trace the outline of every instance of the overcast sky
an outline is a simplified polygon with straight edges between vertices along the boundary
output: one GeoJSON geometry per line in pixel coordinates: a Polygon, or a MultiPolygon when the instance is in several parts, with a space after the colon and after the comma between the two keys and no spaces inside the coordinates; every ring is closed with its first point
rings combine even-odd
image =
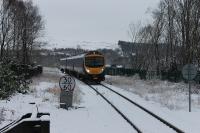
{"type": "Polygon", "coordinates": [[[151,20],[151,14],[147,13],[147,9],[153,9],[158,5],[159,0],[33,0],[33,2],[39,6],[41,13],[44,17],[46,25],[46,29],[45,38],[49,43],[54,44],[58,44],[50,47],[76,47],[77,44],[81,45],[81,42],[85,41],[88,42],[98,42],[117,43],[118,40],[124,40],[128,42],[129,38],[127,34],[128,27],[131,22],[136,23],[139,21],[146,23],[151,20]]]}

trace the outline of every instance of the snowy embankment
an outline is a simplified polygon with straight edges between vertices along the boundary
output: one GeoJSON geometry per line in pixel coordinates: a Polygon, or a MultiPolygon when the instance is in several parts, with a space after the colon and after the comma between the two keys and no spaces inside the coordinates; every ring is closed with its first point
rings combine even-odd
{"type": "Polygon", "coordinates": [[[110,87],[140,104],[155,113],[162,117],[166,120],[177,126],[187,132],[192,133],[199,133],[200,129],[199,125],[200,121],[200,120],[197,116],[200,116],[200,94],[198,90],[198,85],[193,85],[192,104],[192,112],[188,113],[188,85],[184,83],[173,83],[165,81],[155,80],[140,80],[137,76],[133,77],[108,76],[106,76],[106,80],[105,82],[109,84],[113,84],[110,87]]]}
{"type": "MultiPolygon", "coordinates": [[[[152,101],[156,103],[159,103],[161,106],[166,107],[171,110],[187,110],[188,108],[188,84],[182,83],[184,82],[178,83],[174,83],[166,81],[156,80],[158,79],[150,80],[140,80],[138,76],[131,77],[111,76],[106,76],[106,83],[111,84],[118,87],[123,89],[129,92],[131,92],[146,100],[147,101],[152,101]]],[[[200,111],[200,85],[194,85],[193,83],[192,88],[192,105],[193,111],[200,111]]]]}
{"type": "MultiPolygon", "coordinates": [[[[26,94],[20,94],[18,93],[14,95],[8,100],[1,100],[0,103],[0,128],[1,128],[14,120],[18,119],[19,118],[23,115],[27,113],[33,112],[34,108],[35,110],[35,105],[31,105],[30,103],[36,103],[38,107],[40,112],[50,112],[50,113],[55,110],[59,109],[59,96],[60,92],[59,85],[58,86],[59,79],[63,74],[58,71],[60,70],[53,68],[44,68],[44,73],[41,75],[32,79],[32,83],[30,85],[30,89],[28,93],[26,94]]],[[[79,95],[80,93],[78,88],[76,88],[74,92],[74,103],[79,105],[81,98],[79,95]]]]}

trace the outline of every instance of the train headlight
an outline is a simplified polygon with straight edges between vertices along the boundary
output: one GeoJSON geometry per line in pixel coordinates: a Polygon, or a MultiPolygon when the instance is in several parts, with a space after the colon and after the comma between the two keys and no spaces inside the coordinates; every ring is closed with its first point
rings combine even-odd
{"type": "Polygon", "coordinates": [[[90,73],[90,70],[88,69],[85,70],[87,71],[85,72],[90,73]]]}

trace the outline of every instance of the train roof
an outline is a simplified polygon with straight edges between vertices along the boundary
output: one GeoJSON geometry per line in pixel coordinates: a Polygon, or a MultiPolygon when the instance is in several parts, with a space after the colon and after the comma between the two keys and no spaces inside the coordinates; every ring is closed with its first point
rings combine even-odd
{"type": "Polygon", "coordinates": [[[78,55],[66,58],[66,59],[70,60],[68,59],[75,59],[82,58],[86,55],[84,54],[80,54],[82,55],[78,55]]]}
{"type": "Polygon", "coordinates": [[[73,56],[65,58],[61,58],[60,61],[63,61],[71,59],[83,58],[85,55],[86,54],[80,54],[82,55],[73,56]]]}
{"type": "Polygon", "coordinates": [[[94,54],[98,55],[102,55],[103,54],[97,51],[90,51],[86,53],[86,55],[90,55],[94,54]]]}
{"type": "Polygon", "coordinates": [[[68,58],[61,58],[60,61],[64,61],[68,58]]]}
{"type": "Polygon", "coordinates": [[[88,55],[97,54],[98,55],[102,55],[100,52],[96,51],[91,51],[87,52],[88,53],[78,55],[65,58],[60,59],[61,61],[74,59],[83,58],[88,55]]]}

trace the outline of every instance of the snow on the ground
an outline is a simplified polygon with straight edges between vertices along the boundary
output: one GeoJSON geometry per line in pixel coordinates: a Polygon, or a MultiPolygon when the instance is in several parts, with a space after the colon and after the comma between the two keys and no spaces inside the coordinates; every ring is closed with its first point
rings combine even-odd
{"type": "Polygon", "coordinates": [[[125,120],[120,117],[110,106],[99,97],[98,97],[94,91],[89,89],[86,85],[77,81],[77,85],[74,92],[74,106],[81,107],[77,109],[73,109],[67,110],[59,108],[59,95],[60,91],[58,87],[58,83],[59,79],[63,74],[60,73],[59,70],[51,68],[44,68],[44,74],[38,77],[33,78],[33,82],[30,86],[31,93],[25,94],[17,94],[13,96],[8,102],[4,100],[0,101],[0,110],[2,110],[1,116],[2,120],[0,124],[0,127],[2,127],[25,114],[25,113],[32,112],[35,106],[28,104],[31,102],[35,102],[38,107],[40,112],[50,112],[50,126],[51,133],[81,133],[79,132],[88,133],[103,133],[101,132],[108,133],[114,132],[117,133],[121,133],[123,132],[130,133],[134,132],[132,128],[127,124],[125,120]]]}
{"type": "Polygon", "coordinates": [[[158,128],[160,133],[175,133],[175,131],[164,124],[147,113],[131,103],[123,98],[110,91],[104,87],[100,86],[95,86],[95,88],[97,88],[100,93],[104,94],[104,96],[110,100],[121,112],[125,114],[125,116],[129,118],[129,120],[135,124],[142,132],[147,133],[154,133],[158,132],[158,128]]]}
{"type": "MultiPolygon", "coordinates": [[[[188,133],[199,133],[200,129],[199,122],[200,124],[200,120],[198,116],[200,116],[200,106],[199,97],[200,99],[199,93],[193,94],[192,97],[192,112],[188,112],[188,103],[187,84],[183,83],[171,83],[166,81],[152,80],[151,81],[147,80],[148,81],[141,80],[136,77],[129,77],[111,76],[107,76],[106,79],[106,83],[103,83],[107,85],[108,85],[113,89],[121,93],[145,107],[178,127],[188,133]]],[[[194,89],[193,91],[198,88],[197,84],[196,86],[192,88],[194,89]]]]}
{"type": "MultiPolygon", "coordinates": [[[[140,80],[138,76],[137,75],[132,77],[114,76],[106,76],[106,80],[105,82],[113,85],[126,90],[135,94],[139,96],[147,101],[152,101],[156,103],[159,103],[161,106],[166,107],[171,110],[188,110],[188,84],[182,82],[180,83],[174,83],[166,81],[162,81],[157,79],[149,80],[140,80]]],[[[192,93],[193,91],[192,98],[192,107],[193,111],[200,110],[200,85],[196,85],[192,84],[192,93]]]]}
{"type": "Polygon", "coordinates": [[[102,99],[95,94],[94,91],[85,85],[79,82],[78,81],[78,86],[82,89],[83,95],[83,102],[78,106],[83,107],[79,109],[67,111],[62,109],[58,110],[55,111],[53,116],[51,116],[52,120],[52,125],[51,123],[52,128],[52,132],[61,133],[81,133],[79,132],[88,133],[103,133],[101,132],[110,133],[121,133],[123,132],[130,133],[134,132],[130,126],[126,123],[126,121],[121,118],[106,102],[102,101],[102,99]],[[58,120],[60,121],[55,121],[58,120]]]}
{"type": "MultiPolygon", "coordinates": [[[[28,103],[35,102],[38,107],[40,112],[50,112],[50,127],[51,133],[81,133],[79,132],[88,133],[113,133],[130,133],[134,132],[133,128],[113,109],[98,95],[92,90],[81,82],[76,80],[77,84],[74,93],[74,106],[79,108],[67,110],[59,108],[59,97],[60,91],[58,83],[60,77],[63,76],[58,69],[54,68],[44,68],[44,73],[40,76],[33,78],[33,82],[30,86],[30,92],[27,94],[16,94],[11,97],[9,101],[3,100],[0,101],[0,128],[20,117],[26,113],[31,112],[35,106],[28,103]]],[[[158,102],[161,95],[155,92],[150,94],[147,90],[141,88],[152,87],[149,80],[148,83],[144,83],[144,81],[133,81],[134,85],[126,80],[130,79],[123,77],[127,83],[124,85],[122,81],[118,85],[110,76],[109,82],[110,82],[119,87],[112,87],[118,90],[122,93],[135,100],[139,103],[160,115],[167,120],[173,123],[185,131],[193,133],[197,133],[200,129],[198,127],[199,122],[198,117],[200,114],[198,104],[196,104],[195,109],[193,109],[192,113],[188,113],[186,107],[186,103],[177,107],[169,108],[168,105],[164,106],[163,102],[158,102]],[[119,89],[127,87],[128,85],[129,87],[127,90],[119,89]],[[138,89],[132,90],[129,88],[136,88],[138,85],[138,89]],[[149,96],[148,100],[145,96],[149,96]]],[[[138,115],[132,110],[128,108],[126,110],[128,114],[133,115],[138,115]]],[[[117,101],[118,100],[114,96],[110,95],[110,98],[117,101]]],[[[141,116],[141,122],[147,119],[141,116]]],[[[171,100],[175,103],[183,103],[186,101],[178,102],[171,100]]],[[[124,103],[119,103],[117,102],[118,106],[120,106],[124,103]]],[[[163,82],[164,86],[166,84],[171,84],[163,82]]],[[[174,88],[176,88],[177,84],[174,84],[174,88]]],[[[161,92],[167,92],[169,91],[163,90],[161,92]]],[[[173,89],[170,86],[168,90],[173,89]]],[[[154,87],[151,91],[155,91],[154,87]]],[[[166,89],[169,87],[162,87],[166,89]]],[[[155,84],[152,80],[153,84],[155,84]]],[[[162,86],[161,84],[158,86],[162,86]]]]}

